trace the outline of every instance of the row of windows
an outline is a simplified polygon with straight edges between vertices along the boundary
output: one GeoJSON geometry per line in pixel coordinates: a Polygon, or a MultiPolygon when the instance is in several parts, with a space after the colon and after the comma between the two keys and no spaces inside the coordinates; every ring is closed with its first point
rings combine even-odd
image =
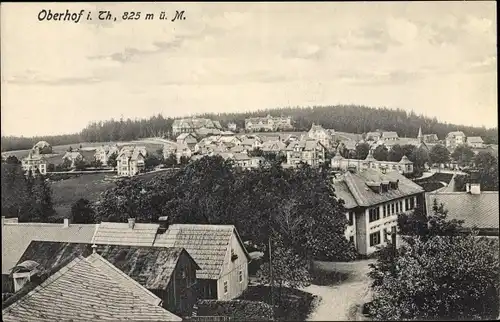
{"type": "MultiPolygon", "coordinates": [[[[415,199],[413,197],[405,199],[405,208],[403,208],[403,200],[398,201],[388,204],[383,205],[382,209],[383,211],[383,218],[405,211],[415,209],[415,199]]],[[[380,207],[369,208],[369,222],[376,221],[380,219],[380,207]]]]}

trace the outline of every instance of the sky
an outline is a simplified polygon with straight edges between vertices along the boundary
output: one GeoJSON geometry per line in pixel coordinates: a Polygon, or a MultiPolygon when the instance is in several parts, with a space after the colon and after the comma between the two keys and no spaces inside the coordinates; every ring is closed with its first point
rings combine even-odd
{"type": "Polygon", "coordinates": [[[403,109],[451,123],[491,127],[497,126],[496,2],[406,2],[240,3],[45,3],[1,3],[1,135],[37,136],[79,132],[91,121],[125,118],[143,118],[158,114],[174,117],[209,112],[233,112],[292,106],[352,104],[403,109]],[[58,12],[86,10],[81,21],[38,21],[38,13],[44,9],[58,12]],[[164,10],[171,19],[176,10],[184,11],[185,20],[158,20],[159,13],[164,10]],[[107,9],[117,17],[117,21],[98,21],[96,12],[107,9]],[[141,19],[123,21],[120,16],[127,11],[141,11],[141,19]],[[145,13],[155,13],[155,20],[144,20],[145,13]],[[84,19],[90,10],[93,21],[84,19]]]}

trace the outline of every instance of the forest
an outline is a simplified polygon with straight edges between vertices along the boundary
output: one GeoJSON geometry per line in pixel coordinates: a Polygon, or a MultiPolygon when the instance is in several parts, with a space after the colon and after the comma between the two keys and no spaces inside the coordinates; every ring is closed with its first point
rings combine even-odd
{"type": "MultiPolygon", "coordinates": [[[[231,113],[215,113],[195,115],[199,117],[209,118],[220,121],[223,126],[230,122],[236,123],[239,128],[244,128],[244,122],[245,118],[270,115],[275,116],[288,115],[292,117],[294,125],[297,131],[308,131],[313,123],[319,124],[326,128],[334,129],[341,132],[358,133],[364,133],[377,130],[396,131],[400,137],[416,137],[420,126],[424,134],[435,134],[443,140],[448,132],[460,130],[468,136],[481,136],[486,144],[498,144],[497,128],[474,127],[450,124],[400,109],[375,108],[353,105],[340,105],[338,106],[319,106],[302,108],[298,107],[277,109],[261,110],[253,112],[231,113]]],[[[165,117],[159,114],[146,119],[123,119],[92,122],[79,133],[53,136],[22,137],[2,136],[1,141],[1,152],[29,149],[37,142],[43,140],[54,146],[87,142],[98,142],[125,141],[150,137],[170,137],[172,125],[174,118],[165,117]]]]}

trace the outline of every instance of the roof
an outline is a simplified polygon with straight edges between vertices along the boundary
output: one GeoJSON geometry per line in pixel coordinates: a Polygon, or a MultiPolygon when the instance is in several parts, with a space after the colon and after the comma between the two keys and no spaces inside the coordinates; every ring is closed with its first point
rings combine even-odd
{"type": "Polygon", "coordinates": [[[307,151],[311,151],[315,149],[319,149],[324,148],[322,144],[317,140],[309,139],[305,140],[295,141],[290,142],[288,146],[287,145],[286,150],[293,150],[298,147],[300,150],[307,151]]]}
{"type": "Polygon", "coordinates": [[[193,139],[197,139],[196,138],[193,134],[189,133],[182,133],[175,139],[178,140],[183,140],[191,136],[193,139]]]}
{"type": "Polygon", "coordinates": [[[96,224],[72,224],[65,228],[62,224],[34,223],[11,223],[5,222],[2,228],[2,274],[8,274],[11,268],[15,266],[30,243],[34,240],[51,241],[85,243],[90,243],[96,228],[96,224]]]}
{"type": "Polygon", "coordinates": [[[248,259],[250,258],[234,226],[232,225],[208,225],[172,224],[165,233],[157,236],[154,246],[161,247],[182,247],[190,254],[201,268],[197,273],[197,277],[201,279],[219,279],[224,264],[224,260],[231,242],[233,234],[235,234],[248,259]]]}
{"type": "Polygon", "coordinates": [[[159,226],[159,224],[140,223],[135,223],[134,228],[129,228],[129,223],[102,222],[98,227],[93,238],[90,242],[97,244],[122,245],[128,246],[132,245],[137,246],[152,246],[159,226]]]}
{"type": "Polygon", "coordinates": [[[46,141],[40,141],[36,143],[33,147],[33,149],[37,148],[50,147],[51,145],[46,141]]]}
{"type": "Polygon", "coordinates": [[[363,171],[354,173],[346,172],[342,181],[334,180],[333,184],[336,190],[336,194],[338,198],[342,198],[346,203],[345,207],[349,209],[356,206],[363,207],[367,207],[393,200],[425,192],[423,188],[396,171],[388,172],[384,174],[376,170],[370,168],[363,171]],[[367,184],[386,182],[395,182],[399,180],[397,189],[390,189],[386,192],[378,193],[369,188],[367,184]]]}
{"type": "MultiPolygon", "coordinates": [[[[108,261],[125,274],[149,290],[162,290],[166,289],[179,259],[183,252],[192,260],[195,266],[199,268],[197,264],[183,248],[150,247],[134,246],[108,245],[99,245],[96,250],[98,254],[108,261]]],[[[19,261],[33,260],[46,270],[51,270],[66,261],[71,260],[79,256],[85,256],[92,253],[92,244],[88,243],[68,243],[37,241],[33,241],[28,247],[19,261]]]]}
{"type": "Polygon", "coordinates": [[[484,142],[482,138],[480,137],[468,137],[467,140],[468,143],[482,143],[484,142]]]}
{"type": "Polygon", "coordinates": [[[498,191],[486,191],[476,195],[465,192],[434,192],[425,194],[426,201],[427,213],[431,213],[435,198],[440,205],[441,202],[448,211],[448,219],[464,220],[464,227],[471,227],[476,226],[479,228],[499,228],[499,195],[498,191]]]}
{"type": "Polygon", "coordinates": [[[24,296],[19,299],[2,311],[3,321],[55,321],[60,320],[83,321],[109,320],[148,321],[182,321],[177,316],[159,306],[162,300],[121,272],[96,253],[86,257],[79,256],[51,276],[24,296]]]}
{"type": "Polygon", "coordinates": [[[461,131],[454,131],[450,132],[447,134],[447,138],[458,136],[465,136],[465,134],[461,131]]]}
{"type": "Polygon", "coordinates": [[[69,151],[64,154],[63,159],[68,158],[75,159],[79,157],[79,156],[83,157],[83,155],[78,151],[77,151],[69,152],[69,151]]]}
{"type": "Polygon", "coordinates": [[[398,136],[397,132],[391,131],[387,132],[383,132],[382,134],[382,138],[397,138],[398,136]]]}

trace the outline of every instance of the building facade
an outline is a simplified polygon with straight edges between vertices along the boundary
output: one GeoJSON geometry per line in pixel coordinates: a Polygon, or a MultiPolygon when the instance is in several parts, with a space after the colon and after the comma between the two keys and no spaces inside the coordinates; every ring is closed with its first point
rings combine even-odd
{"type": "Polygon", "coordinates": [[[399,162],[383,161],[379,161],[374,158],[371,149],[369,153],[365,160],[353,159],[347,159],[342,157],[338,152],[335,156],[331,161],[331,168],[333,169],[346,171],[349,169],[354,169],[359,171],[369,169],[374,169],[380,172],[397,171],[402,174],[408,174],[413,173],[414,169],[413,163],[404,155],[399,162]]]}
{"type": "Polygon", "coordinates": [[[292,166],[296,166],[301,163],[307,164],[313,167],[317,167],[325,162],[325,157],[326,149],[318,140],[314,140],[306,139],[307,140],[294,141],[289,144],[286,149],[287,165],[292,166]]]}
{"type": "Polygon", "coordinates": [[[134,176],[144,171],[145,167],[146,149],[142,147],[124,147],[120,152],[117,158],[117,172],[119,176],[134,176]]]}
{"type": "Polygon", "coordinates": [[[484,147],[484,142],[482,138],[480,137],[467,137],[466,142],[467,140],[467,145],[472,148],[479,148],[479,149],[484,147]]]}
{"type": "Polygon", "coordinates": [[[272,132],[280,130],[293,130],[292,119],[290,116],[273,117],[273,116],[268,115],[264,117],[249,118],[245,120],[245,129],[248,131],[267,131],[272,132]]]}
{"type": "Polygon", "coordinates": [[[453,131],[455,132],[451,132],[446,136],[445,143],[447,148],[451,149],[455,149],[457,146],[466,144],[466,137],[464,133],[460,131],[453,131]]]}
{"type": "Polygon", "coordinates": [[[353,243],[360,254],[369,255],[387,243],[391,231],[397,230],[397,223],[398,215],[411,212],[418,207],[424,207],[424,189],[396,171],[387,172],[383,174],[373,169],[367,169],[356,172],[346,172],[333,179],[333,183],[336,192],[336,196],[345,201],[346,215],[349,222],[345,233],[346,237],[353,243]]]}
{"type": "Polygon", "coordinates": [[[325,129],[320,125],[313,124],[307,135],[310,139],[318,140],[324,147],[328,149],[331,148],[332,144],[332,138],[331,131],[333,130],[327,130],[325,129]]]}
{"type": "Polygon", "coordinates": [[[43,155],[38,154],[34,154],[34,153],[30,151],[29,155],[26,157],[22,159],[21,163],[22,167],[26,174],[27,174],[31,171],[32,174],[35,175],[38,173],[45,175],[47,172],[47,168],[48,164],[47,160],[43,157],[43,155]]]}
{"type": "Polygon", "coordinates": [[[182,133],[193,133],[197,131],[202,129],[211,130],[222,130],[222,128],[219,121],[215,121],[210,119],[198,118],[187,118],[183,119],[178,119],[173,121],[172,128],[172,132],[175,137],[182,133]]]}

